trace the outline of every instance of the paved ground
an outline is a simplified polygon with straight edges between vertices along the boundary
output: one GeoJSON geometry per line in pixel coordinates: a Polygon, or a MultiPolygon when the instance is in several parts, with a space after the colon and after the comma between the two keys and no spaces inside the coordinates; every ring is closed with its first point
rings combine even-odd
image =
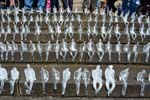
{"type": "Polygon", "coordinates": [[[1,98],[0,96],[0,100],[150,100],[150,98],[76,98],[78,97],[72,98],[60,98],[46,97],[19,97],[21,96],[18,97],[14,96],[16,97],[12,96],[2,96],[1,98]]]}

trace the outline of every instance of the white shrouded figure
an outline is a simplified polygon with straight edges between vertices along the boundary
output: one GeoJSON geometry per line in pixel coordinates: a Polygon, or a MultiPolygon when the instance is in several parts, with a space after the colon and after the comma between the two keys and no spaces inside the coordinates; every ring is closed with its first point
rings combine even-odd
{"type": "Polygon", "coordinates": [[[116,24],[116,26],[114,30],[116,39],[117,39],[118,42],[121,36],[120,29],[120,28],[118,24],[116,24]]]}
{"type": "Polygon", "coordinates": [[[108,97],[110,95],[115,88],[116,87],[115,74],[115,70],[113,69],[113,65],[110,65],[106,68],[105,73],[106,85],[108,97]],[[110,83],[112,85],[110,88],[110,83]]]}
{"type": "Polygon", "coordinates": [[[60,53],[60,57],[61,55],[64,61],[65,59],[68,51],[69,51],[67,42],[63,39],[61,44],[60,53]]]}
{"type": "Polygon", "coordinates": [[[30,51],[32,55],[32,59],[34,62],[34,52],[36,51],[36,47],[34,43],[33,44],[31,40],[29,45],[30,47],[30,51]]]}
{"type": "Polygon", "coordinates": [[[52,78],[54,87],[52,88],[55,90],[57,90],[57,83],[59,82],[60,78],[60,72],[54,68],[52,68],[52,78]]]}
{"type": "Polygon", "coordinates": [[[69,48],[70,50],[70,54],[72,58],[72,61],[74,61],[77,55],[77,45],[75,41],[74,40],[73,38],[72,40],[69,48]]]}
{"type": "Polygon", "coordinates": [[[69,24],[68,31],[68,35],[70,39],[72,39],[74,35],[74,27],[71,21],[69,24]]]}
{"type": "Polygon", "coordinates": [[[51,41],[48,41],[45,45],[46,57],[46,61],[48,61],[50,51],[52,50],[52,46],[51,41]]]}
{"type": "Polygon", "coordinates": [[[52,40],[54,40],[54,35],[55,31],[54,33],[54,28],[50,23],[50,22],[47,23],[48,27],[48,32],[50,35],[52,40]]]}
{"type": "Polygon", "coordinates": [[[20,50],[21,61],[23,61],[23,52],[26,52],[28,50],[27,45],[28,44],[25,44],[22,40],[21,42],[21,52],[20,50]]]}
{"type": "Polygon", "coordinates": [[[27,66],[28,67],[24,69],[24,72],[26,80],[24,84],[25,84],[26,90],[26,94],[30,95],[29,94],[31,93],[34,81],[36,80],[36,75],[34,69],[32,68],[31,67],[28,63],[27,66]]]}
{"type": "Polygon", "coordinates": [[[71,75],[71,73],[69,69],[70,68],[66,68],[63,72],[62,83],[62,95],[64,95],[66,90],[67,84],[67,83],[70,79],[71,75]]]}
{"type": "Polygon", "coordinates": [[[149,61],[150,53],[150,42],[146,44],[145,44],[143,48],[143,52],[145,53],[145,62],[148,62],[149,61]]]}
{"type": "Polygon", "coordinates": [[[4,52],[8,51],[7,50],[6,45],[4,43],[0,42],[0,52],[1,52],[0,56],[2,61],[4,60],[4,52]]]}
{"type": "Polygon", "coordinates": [[[79,35],[79,39],[82,40],[83,29],[82,24],[81,22],[79,25],[78,31],[79,35]]]}
{"type": "Polygon", "coordinates": [[[135,63],[138,57],[139,47],[139,42],[138,42],[134,45],[133,46],[133,50],[132,48],[134,55],[134,61],[135,63]]]}
{"type": "Polygon", "coordinates": [[[0,94],[1,94],[3,90],[4,92],[4,85],[6,80],[8,80],[8,74],[6,69],[2,67],[1,63],[0,65],[0,94]]]}
{"type": "Polygon", "coordinates": [[[97,22],[96,22],[93,27],[92,31],[92,35],[94,38],[98,35],[97,26],[97,22]]]}
{"type": "Polygon", "coordinates": [[[84,52],[86,52],[86,41],[84,41],[80,46],[80,62],[81,62],[83,58],[84,52]]]}
{"type": "Polygon", "coordinates": [[[95,53],[94,47],[95,49],[94,44],[94,43],[91,38],[90,40],[87,44],[88,55],[90,59],[90,63],[91,62],[93,57],[95,53]]]}
{"type": "Polygon", "coordinates": [[[6,52],[6,56],[5,60],[7,61],[8,59],[8,55],[10,51],[11,53],[11,58],[13,55],[13,49],[12,44],[10,44],[7,40],[6,45],[7,50],[6,48],[7,51],[6,52]]]}
{"type": "Polygon", "coordinates": [[[125,97],[127,86],[127,82],[129,74],[129,68],[128,68],[124,69],[124,70],[120,72],[119,78],[120,82],[121,80],[123,85],[122,86],[122,92],[121,92],[123,97],[124,95],[125,97]]]}
{"type": "Polygon", "coordinates": [[[100,69],[100,65],[97,65],[96,69],[92,70],[92,75],[93,83],[93,87],[95,91],[95,95],[96,95],[101,91],[103,84],[102,73],[102,69],[100,69]],[[98,88],[97,86],[98,83],[98,88]]]}
{"type": "Polygon", "coordinates": [[[14,92],[15,83],[19,80],[19,76],[20,74],[16,67],[15,67],[11,70],[10,74],[11,73],[10,86],[10,94],[13,94],[14,92]]]}
{"type": "Polygon", "coordinates": [[[80,83],[82,76],[82,68],[77,69],[74,73],[74,78],[76,86],[76,95],[79,95],[80,89],[80,83]]]}
{"type": "Polygon", "coordinates": [[[130,43],[129,41],[126,45],[125,43],[123,50],[125,51],[126,54],[127,52],[127,62],[130,62],[131,56],[130,43]]]}
{"type": "Polygon", "coordinates": [[[109,40],[105,46],[106,50],[107,53],[108,51],[108,57],[109,55],[108,59],[109,57],[109,61],[111,61],[111,58],[112,46],[109,40]]]}
{"type": "Polygon", "coordinates": [[[43,94],[45,94],[45,83],[48,82],[49,78],[49,73],[46,69],[42,67],[40,72],[41,76],[42,84],[43,90],[43,94]]]}
{"type": "Polygon", "coordinates": [[[106,27],[104,22],[101,28],[101,35],[103,40],[105,40],[107,36],[106,27]]]}
{"type": "Polygon", "coordinates": [[[141,88],[140,92],[140,96],[144,96],[145,85],[145,81],[144,80],[146,79],[144,79],[146,75],[146,70],[143,69],[141,72],[138,72],[137,77],[137,81],[140,82],[141,88]]]}
{"type": "Polygon", "coordinates": [[[116,43],[115,50],[117,52],[118,56],[118,60],[120,63],[121,59],[121,44],[119,40],[117,45],[116,43]]]}
{"type": "Polygon", "coordinates": [[[101,38],[98,43],[96,45],[97,50],[97,54],[99,58],[99,61],[100,63],[104,55],[103,44],[101,38]]]}
{"type": "Polygon", "coordinates": [[[55,49],[54,47],[55,51],[56,58],[58,61],[59,58],[60,46],[58,39],[55,44],[55,49]]]}
{"type": "Polygon", "coordinates": [[[132,23],[132,27],[130,29],[130,33],[133,40],[135,40],[137,36],[137,33],[135,31],[135,27],[134,23],[132,23]]]}
{"type": "Polygon", "coordinates": [[[145,31],[144,33],[145,28],[144,30],[144,25],[143,23],[139,30],[139,32],[141,36],[141,40],[143,41],[145,39],[146,35],[145,31]]]}
{"type": "Polygon", "coordinates": [[[56,32],[57,39],[59,39],[60,34],[62,33],[61,29],[61,25],[60,25],[57,23],[55,28],[56,32]]]}
{"type": "Polygon", "coordinates": [[[40,56],[40,60],[42,61],[42,51],[43,49],[41,44],[39,40],[38,42],[37,47],[38,52],[40,56]]]}
{"type": "Polygon", "coordinates": [[[82,71],[82,79],[84,82],[85,89],[85,93],[87,93],[88,84],[90,83],[90,76],[91,76],[90,72],[87,68],[83,68],[85,69],[82,71]]]}

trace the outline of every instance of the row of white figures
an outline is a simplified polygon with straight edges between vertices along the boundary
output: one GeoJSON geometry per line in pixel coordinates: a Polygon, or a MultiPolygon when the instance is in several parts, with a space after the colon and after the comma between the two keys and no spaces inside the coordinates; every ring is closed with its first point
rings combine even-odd
{"type": "Polygon", "coordinates": [[[51,43],[51,41],[47,41],[49,42],[43,44],[38,41],[38,43],[33,43],[31,40],[29,44],[22,41],[21,40],[21,44],[18,44],[12,41],[12,43],[6,42],[6,44],[1,42],[0,43],[1,61],[6,60],[7,62],[8,58],[9,52],[11,53],[11,59],[13,62],[14,58],[14,53],[16,52],[20,52],[20,56],[22,61],[24,60],[23,53],[26,52],[30,52],[32,55],[32,59],[34,62],[34,52],[38,52],[42,61],[43,56],[42,55],[43,52],[47,53],[46,54],[46,61],[48,61],[50,52],[55,52],[56,56],[56,59],[60,59],[59,56],[60,56],[65,60],[68,52],[72,58],[72,61],[75,61],[77,55],[79,54],[80,57],[79,58],[82,62],[84,53],[87,52],[90,62],[92,61],[95,54],[97,54],[98,58],[99,58],[99,62],[101,62],[103,58],[105,53],[108,53],[109,55],[109,61],[112,61],[112,56],[110,55],[114,52],[117,52],[118,58],[118,62],[122,61],[121,60],[121,53],[127,53],[127,62],[130,62],[131,60],[131,55],[133,52],[134,56],[134,60],[132,61],[136,62],[138,57],[138,55],[140,52],[145,54],[145,62],[149,62],[150,48],[150,42],[146,44],[142,47],[139,43],[140,42],[135,43],[137,44],[131,45],[129,41],[127,44],[121,44],[120,41],[116,44],[114,45],[110,43],[110,41],[109,41],[105,44],[103,43],[101,39],[96,43],[95,44],[91,38],[88,42],[85,41],[82,43],[78,45],[74,40],[73,38],[70,43],[66,42],[63,38],[62,42],[59,42],[58,39],[55,43],[51,43]],[[5,60],[4,58],[4,53],[5,54],[5,60]],[[141,49],[141,48],[142,48],[142,52],[141,49]],[[114,46],[114,49],[113,47],[114,46]]]}
{"type": "MultiPolygon", "coordinates": [[[[87,9],[89,8],[85,8],[84,11],[85,16],[90,18],[87,20],[92,21],[91,15],[95,15],[95,17],[99,17],[101,15],[103,16],[103,20],[101,20],[105,22],[106,20],[106,18],[105,18],[107,15],[110,16],[110,22],[118,22],[120,18],[121,18],[121,19],[125,24],[129,23],[129,18],[130,18],[132,23],[136,21],[134,20],[137,20],[139,24],[144,23],[142,22],[150,23],[150,19],[149,16],[143,15],[142,14],[139,16],[135,14],[137,13],[132,13],[131,17],[129,17],[130,13],[131,12],[129,12],[125,14],[124,13],[123,11],[120,16],[118,16],[118,12],[116,11],[115,15],[111,13],[113,13],[112,11],[108,11],[109,13],[108,15],[105,10],[106,9],[101,9],[100,11],[97,9],[96,8],[92,14],[91,14],[89,10],[87,9]],[[114,18],[115,20],[112,19],[114,18]]],[[[60,12],[57,12],[57,10],[55,7],[54,10],[52,14],[55,15],[58,13],[59,14],[57,15],[61,15],[60,16],[64,14],[64,12],[65,12],[69,13],[65,15],[69,16],[67,15],[71,16],[69,15],[78,15],[76,16],[80,15],[78,8],[74,8],[76,9],[73,11],[71,11],[68,7],[66,11],[63,11],[61,7],[59,11],[60,12]]],[[[7,21],[5,20],[5,16],[7,16],[7,20],[10,21],[11,21],[9,17],[10,14],[12,14],[10,10],[8,8],[6,11],[2,10],[0,12],[2,16],[2,18],[1,18],[3,22],[7,21]]],[[[13,13],[16,20],[14,21],[19,22],[19,16],[18,18],[19,10],[20,9],[14,9],[14,13],[13,13]]],[[[50,9],[46,9],[46,13],[43,13],[45,12],[41,9],[38,14],[40,15],[44,15],[49,16],[51,14],[49,10],[50,9]]],[[[31,11],[27,13],[29,16],[33,14],[34,12],[32,8],[31,11]]],[[[22,19],[26,13],[24,8],[23,10],[22,8],[22,17],[23,15],[22,19]]],[[[33,19],[32,16],[31,19],[33,19]]],[[[27,21],[26,19],[25,21],[27,21]]],[[[96,21],[98,21],[97,19],[96,21]]]]}
{"type": "MultiPolygon", "coordinates": [[[[92,72],[90,72],[86,67],[82,72],[82,68],[77,69],[74,73],[74,78],[76,86],[76,94],[79,95],[80,91],[80,83],[82,80],[84,81],[85,91],[87,91],[87,89],[91,79],[90,80],[91,76],[93,80],[93,87],[95,91],[95,95],[99,94],[101,90],[103,85],[103,81],[102,77],[103,73],[101,67],[100,69],[100,65],[97,65],[96,69],[92,70],[92,72]]],[[[113,65],[110,65],[106,68],[105,73],[105,79],[107,92],[108,96],[112,93],[116,86],[115,71],[113,68],[113,65]]],[[[34,81],[38,79],[36,79],[36,74],[33,68],[28,64],[27,63],[27,68],[24,69],[24,72],[26,80],[25,79],[26,94],[31,94],[34,81]]],[[[124,96],[126,93],[127,87],[127,83],[129,72],[129,68],[127,68],[122,71],[121,71],[119,76],[119,80],[122,81],[122,90],[121,94],[124,96]]],[[[11,71],[10,86],[10,94],[13,94],[14,92],[15,84],[19,79],[19,71],[14,67],[11,71]]],[[[67,86],[67,82],[70,80],[71,76],[71,72],[68,67],[63,71],[62,80],[62,95],[65,95],[66,88],[67,86]]],[[[145,85],[145,81],[146,71],[144,70],[140,71],[142,72],[138,72],[137,77],[137,81],[141,83],[141,87],[140,96],[144,96],[145,85]]],[[[0,91],[1,94],[4,89],[4,85],[6,80],[8,80],[8,74],[6,69],[1,67],[1,64],[0,66],[0,79],[1,83],[0,91]]],[[[54,85],[52,89],[57,90],[57,83],[60,81],[61,77],[60,73],[57,69],[53,68],[52,69],[52,80],[54,85]]],[[[40,74],[41,72],[41,77],[43,89],[43,94],[45,94],[45,83],[47,83],[49,79],[49,71],[44,68],[41,68],[40,74]]],[[[149,76],[148,80],[150,81],[150,73],[149,76]]]]}
{"type": "MultiPolygon", "coordinates": [[[[104,41],[108,37],[110,41],[112,37],[112,35],[115,35],[116,40],[119,41],[121,36],[123,35],[127,35],[127,37],[128,41],[132,40],[130,39],[135,40],[139,34],[140,36],[142,41],[148,36],[150,35],[150,25],[146,26],[143,24],[140,25],[138,32],[135,28],[135,24],[133,22],[129,27],[129,24],[126,25],[123,32],[121,30],[119,24],[114,25],[112,24],[111,24],[107,26],[106,27],[106,23],[103,23],[100,27],[99,24],[97,22],[93,24],[89,23],[87,24],[87,28],[86,32],[83,28],[83,24],[81,22],[79,25],[77,30],[76,31],[72,22],[68,22],[62,25],[63,24],[57,23],[53,23],[47,22],[49,23],[46,23],[48,27],[48,31],[47,32],[43,32],[46,34],[50,34],[51,39],[54,40],[54,36],[56,36],[58,40],[60,36],[62,33],[65,37],[65,40],[68,36],[70,39],[74,38],[74,35],[75,33],[79,35],[79,39],[82,40],[83,38],[83,34],[87,33],[89,39],[90,38],[92,37],[95,38],[99,35],[101,35],[101,37],[104,41]]],[[[38,40],[39,35],[43,33],[42,24],[38,23],[39,22],[34,22],[34,30],[32,33],[29,23],[22,23],[22,25],[18,26],[18,24],[14,23],[13,22],[13,27],[14,28],[10,27],[10,23],[7,24],[6,29],[3,24],[4,23],[1,23],[0,28],[1,29],[0,34],[4,34],[5,35],[4,39],[6,42],[7,38],[8,33],[9,34],[13,34],[13,40],[15,40],[16,36],[16,34],[20,34],[21,36],[21,40],[26,40],[27,38],[27,34],[34,34],[37,38],[38,40]]]]}

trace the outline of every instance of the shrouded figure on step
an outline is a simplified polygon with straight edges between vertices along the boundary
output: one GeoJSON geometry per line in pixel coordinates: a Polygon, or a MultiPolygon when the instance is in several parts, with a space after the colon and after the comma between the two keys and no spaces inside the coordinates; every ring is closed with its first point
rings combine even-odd
{"type": "Polygon", "coordinates": [[[125,96],[127,88],[127,82],[129,74],[129,68],[128,68],[124,69],[124,70],[120,72],[119,79],[121,82],[122,80],[122,93],[121,91],[122,96],[125,96]]]}
{"type": "Polygon", "coordinates": [[[106,69],[105,72],[106,86],[107,91],[107,95],[110,96],[110,93],[111,95],[116,86],[115,75],[115,70],[113,69],[113,65],[109,65],[106,69]],[[110,88],[110,83],[112,85],[110,88]]]}
{"type": "Polygon", "coordinates": [[[76,86],[76,94],[78,97],[80,90],[80,83],[82,76],[82,68],[77,69],[74,73],[74,78],[76,86]]]}
{"type": "MultiPolygon", "coordinates": [[[[10,74],[11,72],[10,85],[10,94],[13,94],[14,93],[15,83],[17,83],[18,82],[20,73],[19,72],[17,68],[15,67],[11,70],[10,74]]],[[[17,87],[16,86],[16,88],[17,88],[17,87]]]]}
{"type": "Polygon", "coordinates": [[[25,89],[26,93],[26,94],[30,95],[32,90],[33,84],[36,79],[36,74],[33,68],[31,68],[31,67],[28,63],[27,66],[24,70],[25,77],[25,81],[24,83],[26,90],[25,89]]]}
{"type": "Polygon", "coordinates": [[[52,68],[52,74],[53,86],[54,86],[53,89],[56,90],[57,90],[57,83],[59,82],[60,78],[60,72],[54,68],[52,68]]]}
{"type": "Polygon", "coordinates": [[[67,83],[70,79],[71,75],[70,69],[68,68],[66,68],[63,72],[62,85],[62,95],[65,95],[66,87],[67,87],[67,83]]]}
{"type": "Polygon", "coordinates": [[[138,72],[137,77],[137,81],[140,82],[141,87],[140,92],[140,96],[144,96],[145,86],[145,79],[144,79],[146,75],[146,70],[143,69],[141,72],[138,72]]]}
{"type": "Polygon", "coordinates": [[[98,95],[96,94],[100,93],[101,90],[103,85],[102,72],[102,68],[101,70],[100,65],[97,65],[96,69],[92,70],[92,75],[93,83],[93,87],[95,91],[95,95],[98,95]],[[98,88],[97,86],[98,84],[98,88]]]}
{"type": "Polygon", "coordinates": [[[7,79],[8,81],[8,74],[6,69],[2,67],[1,63],[0,66],[0,93],[1,95],[4,90],[4,86],[7,79]]]}

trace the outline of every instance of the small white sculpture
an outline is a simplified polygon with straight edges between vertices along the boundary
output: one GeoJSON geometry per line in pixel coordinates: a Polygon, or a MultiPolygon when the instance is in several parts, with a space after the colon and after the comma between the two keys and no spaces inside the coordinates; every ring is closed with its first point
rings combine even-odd
{"type": "Polygon", "coordinates": [[[110,42],[109,40],[105,46],[106,50],[107,53],[108,51],[109,61],[111,61],[111,58],[112,46],[110,43],[110,42]]]}
{"type": "Polygon", "coordinates": [[[59,39],[60,34],[62,33],[61,26],[57,23],[55,28],[56,32],[57,39],[59,39]]]}
{"type": "Polygon", "coordinates": [[[89,40],[92,33],[91,26],[89,22],[88,25],[87,31],[88,37],[89,40]]]}
{"type": "Polygon", "coordinates": [[[120,82],[121,80],[123,85],[122,86],[122,92],[121,92],[123,97],[124,95],[125,97],[127,86],[127,82],[129,74],[129,68],[128,68],[124,69],[124,70],[120,72],[119,78],[120,82]]]}
{"type": "Polygon", "coordinates": [[[141,25],[144,17],[146,16],[141,14],[138,18],[138,22],[140,26],[141,25]]]}
{"type": "Polygon", "coordinates": [[[32,90],[33,84],[36,79],[36,74],[33,68],[30,68],[32,67],[28,64],[27,63],[27,68],[24,69],[24,72],[26,80],[24,84],[25,84],[26,90],[26,94],[30,95],[32,90]]]}
{"type": "Polygon", "coordinates": [[[115,70],[113,69],[113,65],[110,65],[106,68],[105,73],[106,85],[108,97],[111,93],[112,95],[112,92],[115,88],[116,87],[115,74],[115,70]],[[111,83],[112,87],[110,89],[110,85],[111,83]]]}
{"type": "Polygon", "coordinates": [[[47,83],[49,79],[49,73],[46,69],[42,67],[40,72],[41,76],[42,84],[43,90],[43,94],[45,94],[45,83],[47,83]]]}
{"type": "Polygon", "coordinates": [[[46,56],[46,60],[47,62],[49,57],[49,53],[52,49],[52,46],[51,41],[47,41],[49,42],[45,44],[45,48],[46,56]]]}
{"type": "Polygon", "coordinates": [[[12,53],[13,49],[12,44],[10,44],[7,40],[6,44],[7,50],[6,54],[5,58],[6,56],[5,60],[7,61],[8,59],[8,55],[10,51],[11,53],[11,58],[13,55],[13,51],[12,53]]]}
{"type": "Polygon", "coordinates": [[[32,59],[34,62],[34,52],[36,51],[36,47],[34,43],[33,44],[31,40],[29,46],[30,47],[30,51],[32,55],[32,59]]]}
{"type": "Polygon", "coordinates": [[[10,94],[13,94],[14,93],[15,83],[19,80],[19,76],[20,74],[16,67],[15,67],[11,70],[11,74],[10,85],[10,94]]]}
{"type": "Polygon", "coordinates": [[[70,68],[66,68],[63,72],[62,83],[62,95],[64,95],[66,90],[67,83],[70,79],[71,75],[71,73],[69,69],[70,68]]]}
{"type": "Polygon", "coordinates": [[[82,80],[84,81],[85,91],[85,95],[87,92],[88,85],[90,82],[90,76],[91,76],[90,72],[87,68],[83,68],[85,69],[82,71],[82,80]]]}
{"type": "Polygon", "coordinates": [[[61,44],[60,53],[60,57],[61,55],[64,61],[65,59],[68,51],[69,51],[67,42],[63,39],[61,44]]]}
{"type": "Polygon", "coordinates": [[[38,41],[38,38],[41,33],[42,32],[41,27],[38,23],[39,22],[35,22],[35,35],[38,41]]]}
{"type": "Polygon", "coordinates": [[[130,41],[130,37],[129,30],[129,24],[126,24],[125,29],[124,27],[124,32],[127,36],[128,41],[130,41]]]}
{"type": "Polygon", "coordinates": [[[93,57],[95,53],[95,48],[94,50],[95,47],[93,42],[91,38],[90,40],[87,44],[88,55],[90,59],[90,63],[91,62],[93,57]]]}
{"type": "Polygon", "coordinates": [[[74,78],[76,86],[76,95],[79,95],[80,89],[80,83],[82,76],[82,68],[77,69],[74,73],[74,78]]]}
{"type": "Polygon", "coordinates": [[[22,40],[21,42],[21,52],[20,50],[21,61],[23,61],[23,52],[25,52],[29,49],[27,49],[27,44],[25,44],[22,40]]]}
{"type": "Polygon", "coordinates": [[[144,24],[142,24],[139,31],[141,36],[141,40],[143,41],[145,39],[146,35],[144,31],[144,24]]]}
{"type": "Polygon", "coordinates": [[[38,41],[37,48],[38,51],[40,56],[41,62],[42,60],[42,51],[43,49],[41,44],[40,41],[38,41]]]}
{"type": "Polygon", "coordinates": [[[121,36],[120,29],[120,28],[118,24],[116,24],[116,26],[114,30],[116,39],[117,39],[118,42],[121,36]]]}
{"type": "Polygon", "coordinates": [[[97,22],[96,22],[93,27],[92,34],[92,35],[94,38],[98,35],[97,26],[97,22]]]}
{"type": "Polygon", "coordinates": [[[99,61],[100,63],[104,55],[103,45],[104,45],[102,42],[101,38],[98,43],[96,45],[97,50],[97,54],[99,58],[99,61]]]}
{"type": "Polygon", "coordinates": [[[107,32],[108,35],[109,33],[109,41],[110,41],[112,36],[112,32],[113,26],[110,26],[110,27],[107,32]]]}
{"type": "Polygon", "coordinates": [[[104,22],[101,28],[101,35],[103,40],[105,40],[107,36],[106,28],[104,22]]]}
{"type": "Polygon", "coordinates": [[[93,87],[95,90],[95,94],[96,96],[99,92],[100,93],[101,90],[103,85],[102,73],[102,69],[100,69],[100,65],[97,65],[96,69],[92,70],[92,75],[93,83],[93,87]],[[98,83],[98,88],[97,86],[98,83]]]}
{"type": "Polygon", "coordinates": [[[1,58],[2,62],[4,59],[4,52],[8,51],[7,50],[6,45],[4,43],[0,42],[0,46],[1,58]]]}
{"type": "Polygon", "coordinates": [[[146,44],[145,44],[143,48],[143,52],[145,53],[145,62],[148,62],[149,61],[150,51],[150,42],[146,44]]]}
{"type": "Polygon", "coordinates": [[[83,32],[82,24],[79,24],[78,32],[79,34],[79,39],[82,40],[82,36],[83,32]]]}
{"type": "Polygon", "coordinates": [[[130,62],[131,56],[130,43],[129,41],[126,45],[125,43],[123,50],[125,51],[126,54],[127,52],[127,62],[130,62]]]}
{"type": "Polygon", "coordinates": [[[146,79],[144,79],[146,75],[146,70],[143,69],[141,72],[138,72],[137,77],[137,81],[140,82],[141,88],[140,92],[140,96],[144,96],[145,85],[145,81],[144,80],[146,79]]]}
{"type": "Polygon", "coordinates": [[[58,39],[55,44],[55,49],[54,47],[55,50],[56,58],[58,61],[60,49],[60,45],[58,39]]]}
{"type": "Polygon", "coordinates": [[[12,56],[11,60],[14,61],[14,57],[15,55],[13,54],[19,50],[18,45],[18,44],[13,41],[12,42],[12,50],[13,48],[12,52],[11,50],[12,56]]]}
{"type": "Polygon", "coordinates": [[[138,57],[139,46],[139,42],[138,42],[134,45],[133,46],[133,50],[132,48],[134,55],[134,62],[136,62],[136,60],[138,57]]]}
{"type": "Polygon", "coordinates": [[[72,22],[69,23],[68,31],[68,35],[70,39],[72,39],[74,35],[74,25],[73,27],[72,22]]]}
{"type": "Polygon", "coordinates": [[[5,81],[8,80],[8,74],[6,69],[2,67],[1,63],[0,65],[0,94],[1,94],[3,90],[4,92],[4,89],[5,81]]]}
{"type": "Polygon", "coordinates": [[[52,88],[55,90],[57,90],[57,83],[59,82],[60,78],[60,72],[54,68],[52,68],[52,78],[54,87],[52,88]]]}
{"type": "Polygon", "coordinates": [[[74,61],[77,55],[77,45],[75,41],[74,40],[73,38],[72,40],[69,48],[70,50],[70,54],[72,58],[72,61],[74,61]]]}
{"type": "Polygon", "coordinates": [[[51,39],[54,40],[54,32],[55,34],[54,29],[50,23],[47,23],[48,27],[48,32],[51,36],[51,39]]]}
{"type": "Polygon", "coordinates": [[[135,40],[137,37],[137,33],[135,32],[135,28],[134,23],[132,23],[132,27],[130,29],[130,33],[133,40],[135,40]]]}
{"type": "Polygon", "coordinates": [[[116,43],[115,49],[118,55],[118,60],[120,63],[121,59],[121,45],[120,40],[117,45],[116,43]]]}
{"type": "Polygon", "coordinates": [[[82,61],[84,54],[85,51],[86,53],[86,41],[84,41],[80,46],[80,63],[82,61]]]}

